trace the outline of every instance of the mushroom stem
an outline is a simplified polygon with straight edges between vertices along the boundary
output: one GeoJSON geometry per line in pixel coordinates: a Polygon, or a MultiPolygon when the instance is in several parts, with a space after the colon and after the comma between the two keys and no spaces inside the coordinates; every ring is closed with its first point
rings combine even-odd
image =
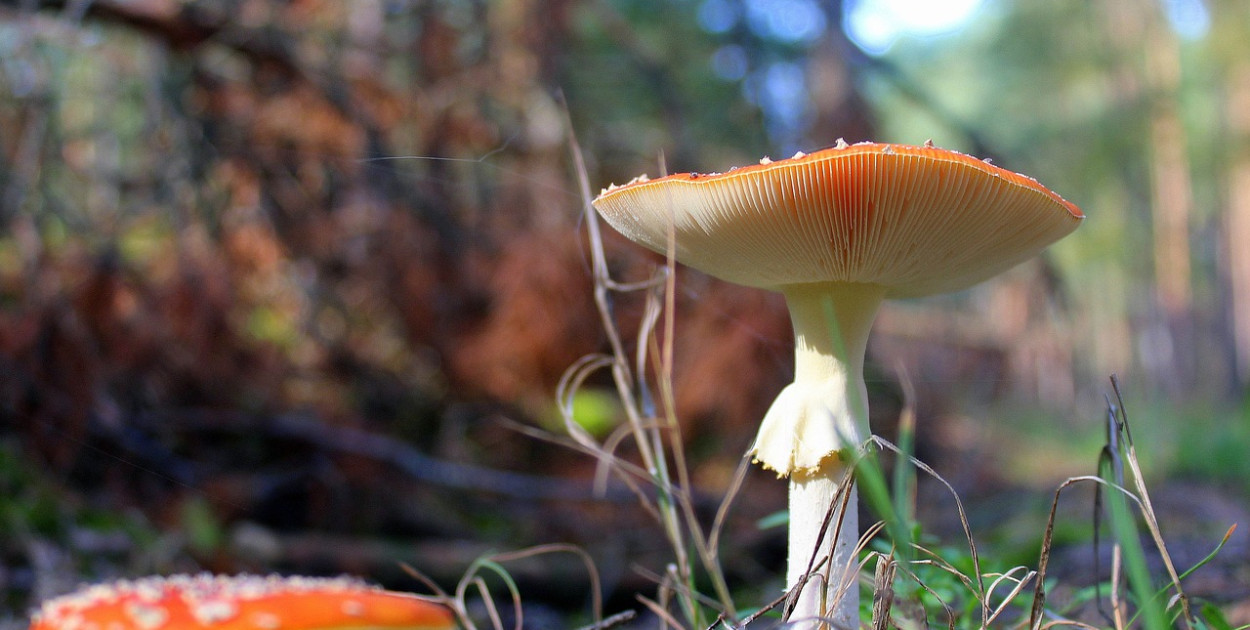
{"type": "Polygon", "coordinates": [[[880,285],[845,283],[814,283],[783,287],[794,328],[796,350],[794,383],[784,389],[766,416],[756,443],[756,457],[767,467],[791,476],[788,587],[799,584],[813,562],[828,558],[820,573],[822,577],[809,580],[801,592],[790,619],[799,620],[819,617],[834,620],[835,627],[858,628],[858,593],[855,583],[855,547],[859,538],[855,490],[851,487],[844,515],[834,506],[845,467],[836,455],[846,446],[856,447],[869,433],[866,389],[863,377],[863,364],[869,331],[886,289],[880,285]],[[823,541],[819,533],[829,511],[835,510],[823,541]]]}
{"type": "MultiPolygon", "coordinates": [[[[840,472],[831,475],[820,471],[814,474],[798,472],[791,476],[789,497],[790,527],[788,553],[787,586],[792,587],[803,579],[809,567],[828,557],[828,561],[814,570],[816,577],[809,579],[801,592],[790,617],[795,623],[794,628],[824,628],[828,626],[803,620],[826,619],[832,621],[832,628],[847,629],[858,628],[858,590],[856,582],[857,562],[855,551],[858,540],[857,495],[852,491],[845,506],[845,513],[840,513],[839,490],[840,472]],[[822,545],[817,540],[829,509],[837,503],[822,545]]],[[[841,471],[839,464],[825,467],[841,471]]]]}

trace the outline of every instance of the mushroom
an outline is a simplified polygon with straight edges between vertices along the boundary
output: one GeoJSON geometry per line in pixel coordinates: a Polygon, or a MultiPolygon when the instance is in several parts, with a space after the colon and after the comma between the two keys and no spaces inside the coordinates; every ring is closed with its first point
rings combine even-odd
{"type": "Polygon", "coordinates": [[[855,549],[859,535],[853,486],[844,514],[835,514],[833,523],[841,522],[838,539],[818,541],[821,525],[832,505],[848,463],[838,453],[860,445],[869,435],[866,391],[862,371],[869,330],[882,299],[915,297],[962,290],[1022,262],[1075,229],[1084,217],[1080,209],[1032,179],[964,154],[934,147],[868,143],[849,145],[840,140],[835,147],[779,161],[768,160],[719,174],[679,174],[651,180],[644,175],[625,185],[608,187],[592,203],[609,224],[631,240],[657,252],[666,253],[671,233],[676,261],[727,281],[782,292],[789,309],[795,337],[795,381],[782,390],[763,419],[750,453],[758,463],[790,479],[789,588],[805,580],[810,561],[827,561],[829,581],[823,587],[802,588],[792,619],[826,619],[843,628],[858,627],[855,549]]]}
{"type": "Polygon", "coordinates": [[[378,629],[437,630],[456,628],[449,609],[413,595],[386,591],[351,578],[265,577],[252,575],[226,576],[203,574],[154,577],[96,585],[45,602],[32,619],[30,630],[319,630],[323,629],[364,630],[378,629]]]}

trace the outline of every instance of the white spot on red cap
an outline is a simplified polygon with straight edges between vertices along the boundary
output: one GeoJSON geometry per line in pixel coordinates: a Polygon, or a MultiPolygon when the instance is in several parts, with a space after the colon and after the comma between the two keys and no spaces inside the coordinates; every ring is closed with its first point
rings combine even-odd
{"type": "Polygon", "coordinates": [[[341,609],[343,613],[349,616],[356,617],[363,616],[366,611],[365,605],[359,601],[355,600],[347,600],[341,603],[341,609]]]}
{"type": "Polygon", "coordinates": [[[249,618],[254,627],[266,630],[278,630],[281,626],[281,620],[279,616],[273,613],[261,612],[253,613],[249,618]]]}
{"type": "Polygon", "coordinates": [[[188,601],[188,607],[193,617],[200,623],[207,626],[227,621],[235,617],[239,612],[238,605],[226,599],[214,598],[209,600],[199,601],[188,601]]]}
{"type": "Polygon", "coordinates": [[[155,630],[165,625],[170,615],[165,609],[154,603],[136,602],[129,602],[124,607],[127,618],[133,622],[138,629],[145,630],[155,630]]]}

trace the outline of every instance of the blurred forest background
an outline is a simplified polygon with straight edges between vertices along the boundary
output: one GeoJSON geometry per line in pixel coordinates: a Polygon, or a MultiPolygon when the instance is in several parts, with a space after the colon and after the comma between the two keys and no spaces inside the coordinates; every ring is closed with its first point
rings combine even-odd
{"type": "MultiPolygon", "coordinates": [[[[593,306],[584,217],[569,145],[574,132],[595,189],[647,171],[714,171],[846,141],[934,142],[1033,176],[1086,210],[1086,224],[1039,259],[962,295],[886,304],[869,347],[874,428],[891,436],[905,381],[914,386],[922,455],[973,505],[974,526],[1006,560],[1034,563],[1051,491],[1068,475],[1092,473],[1101,442],[1108,374],[1120,374],[1147,470],[1159,483],[1164,529],[1205,554],[1232,522],[1250,515],[1250,412],[1243,397],[1250,380],[1250,4],[1240,0],[842,0],[0,0],[0,617],[20,621],[29,605],[87,579],[193,570],[363,574],[397,588],[421,588],[395,565],[406,560],[449,586],[478,554],[554,541],[582,544],[598,561],[610,593],[629,600],[667,560],[661,536],[629,496],[592,493],[593,460],[516,430],[515,424],[560,431],[553,393],[566,367],[607,345],[593,306]]],[[[792,340],[781,298],[679,272],[674,383],[698,493],[714,509],[772,397],[789,379],[792,340]]],[[[758,588],[760,604],[781,586],[783,534],[755,522],[784,506],[785,484],[753,470],[732,512],[725,565],[737,588],[758,588]]],[[[515,567],[528,596],[557,608],[585,609],[578,562],[546,559],[515,567]]],[[[1231,607],[1250,598],[1250,552],[1243,532],[1225,550],[1226,562],[1191,578],[1231,607]]],[[[618,420],[606,379],[576,396],[580,422],[602,435],[618,420]]],[[[610,233],[606,248],[618,279],[644,280],[661,261],[610,233]]],[[[616,301],[622,329],[632,340],[643,299],[625,294],[616,301]]],[[[1069,541],[1089,536],[1088,501],[1072,503],[1069,541]]],[[[938,494],[922,507],[938,533],[954,516],[938,494]]]]}

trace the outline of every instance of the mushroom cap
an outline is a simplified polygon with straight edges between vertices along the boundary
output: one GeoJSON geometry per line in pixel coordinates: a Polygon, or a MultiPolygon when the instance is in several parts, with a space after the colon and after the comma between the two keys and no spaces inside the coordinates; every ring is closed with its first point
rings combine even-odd
{"type": "Polygon", "coordinates": [[[349,578],[266,577],[250,575],[218,576],[204,574],[195,576],[152,577],[92,586],[45,602],[32,619],[31,630],[182,630],[201,629],[228,630],[389,629],[428,630],[456,628],[449,609],[413,595],[386,591],[349,578]]]}
{"type": "Polygon", "coordinates": [[[666,252],[670,222],[674,229],[676,260],[736,284],[773,289],[798,283],[851,282],[886,286],[886,297],[913,297],[962,290],[1017,264],[1074,230],[1083,218],[1081,210],[1032,179],[958,152],[933,147],[872,143],[840,144],[811,154],[734,169],[720,174],[678,174],[656,179],[638,178],[626,185],[608,187],[592,203],[609,224],[633,241],[660,253],[666,252]]]}

